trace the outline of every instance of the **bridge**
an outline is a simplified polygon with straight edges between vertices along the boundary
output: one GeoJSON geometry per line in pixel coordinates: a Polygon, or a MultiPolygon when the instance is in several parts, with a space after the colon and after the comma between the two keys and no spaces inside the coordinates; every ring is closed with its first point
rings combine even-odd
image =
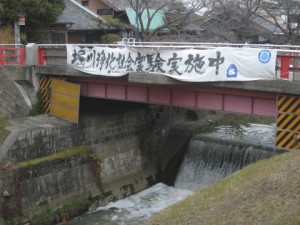
{"type": "Polygon", "coordinates": [[[50,99],[46,99],[46,112],[77,123],[79,115],[79,96],[93,97],[106,99],[176,106],[181,107],[239,113],[254,115],[277,117],[277,146],[289,149],[299,149],[300,121],[300,46],[220,44],[212,43],[140,43],[133,45],[44,45],[30,44],[26,46],[4,45],[0,46],[0,64],[5,65],[9,64],[25,66],[34,66],[36,75],[42,75],[41,88],[44,96],[49,96],[48,92],[50,85],[52,90],[50,99]],[[225,68],[225,73],[222,65],[228,58],[232,60],[225,68]]]}

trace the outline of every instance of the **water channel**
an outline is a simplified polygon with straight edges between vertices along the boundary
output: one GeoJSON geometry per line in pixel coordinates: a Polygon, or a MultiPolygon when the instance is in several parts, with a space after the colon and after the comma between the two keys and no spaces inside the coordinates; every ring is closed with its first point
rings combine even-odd
{"type": "Polygon", "coordinates": [[[75,225],[146,225],[148,219],[155,213],[183,199],[197,190],[208,186],[240,169],[245,166],[258,160],[272,156],[273,154],[275,135],[275,125],[250,124],[235,127],[229,126],[220,126],[211,133],[198,135],[191,140],[187,151],[179,170],[174,187],[168,186],[162,183],[159,183],[139,193],[122,200],[111,203],[104,207],[100,207],[95,210],[73,220],[68,224],[75,225]]]}

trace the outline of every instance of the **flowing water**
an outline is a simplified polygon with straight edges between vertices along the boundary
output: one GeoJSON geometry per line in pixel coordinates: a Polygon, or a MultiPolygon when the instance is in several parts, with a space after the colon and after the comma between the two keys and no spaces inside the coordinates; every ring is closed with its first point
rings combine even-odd
{"type": "Polygon", "coordinates": [[[99,207],[93,212],[77,218],[69,224],[75,225],[141,225],[146,224],[149,217],[155,213],[160,211],[169,206],[183,199],[192,193],[192,191],[186,190],[182,190],[159,183],[139,193],[122,200],[111,203],[104,207],[99,207]]]}
{"type": "Polygon", "coordinates": [[[220,126],[213,133],[199,135],[192,139],[180,168],[174,187],[171,187],[161,183],[155,185],[137,194],[122,200],[111,203],[104,207],[99,207],[94,211],[77,218],[69,223],[72,225],[145,225],[150,216],[179,201],[191,194],[195,190],[206,187],[240,169],[245,166],[258,160],[269,157],[273,154],[275,131],[274,126],[270,126],[257,124],[249,124],[246,126],[239,126],[237,129],[230,126],[220,126]]]}
{"type": "Polygon", "coordinates": [[[204,188],[229,175],[249,164],[253,163],[264,158],[268,158],[273,155],[273,146],[274,141],[272,142],[274,133],[268,131],[269,126],[253,124],[247,127],[245,126],[239,127],[238,130],[228,126],[219,127],[213,134],[203,134],[197,136],[191,140],[184,159],[180,167],[180,169],[175,182],[175,188],[185,189],[195,191],[201,188],[204,188]]]}

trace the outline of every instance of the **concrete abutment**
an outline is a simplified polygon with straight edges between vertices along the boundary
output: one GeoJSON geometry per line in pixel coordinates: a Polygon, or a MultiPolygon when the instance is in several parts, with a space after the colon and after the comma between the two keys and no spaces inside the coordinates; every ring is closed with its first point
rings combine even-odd
{"type": "Polygon", "coordinates": [[[161,157],[163,145],[171,125],[175,122],[184,121],[187,115],[186,110],[170,107],[160,107],[118,102],[112,103],[109,108],[109,102],[99,103],[101,110],[81,113],[79,125],[73,124],[51,116],[43,115],[32,117],[23,117],[8,120],[7,129],[11,132],[1,147],[1,162],[2,166],[0,184],[1,193],[7,190],[10,194],[9,199],[0,198],[3,225],[4,219],[17,217],[18,212],[22,217],[22,222],[30,221],[35,215],[49,208],[55,210],[76,199],[90,199],[97,205],[104,205],[111,201],[126,197],[138,192],[152,185],[158,181],[158,161],[161,157]],[[80,154],[52,159],[52,155],[64,154],[65,150],[78,146],[91,146],[92,151],[85,156],[80,154]]]}

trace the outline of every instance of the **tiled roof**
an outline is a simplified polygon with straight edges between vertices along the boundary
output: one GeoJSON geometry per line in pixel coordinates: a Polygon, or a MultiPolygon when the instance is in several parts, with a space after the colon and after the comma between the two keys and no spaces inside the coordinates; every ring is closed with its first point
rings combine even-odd
{"type": "Polygon", "coordinates": [[[283,32],[280,28],[280,27],[263,17],[261,16],[255,15],[253,19],[253,22],[259,25],[267,31],[273,34],[283,34],[283,32]]]}
{"type": "MultiPolygon", "coordinates": [[[[132,8],[128,0],[100,0],[112,8],[116,11],[125,11],[126,8],[132,8]]],[[[147,2],[148,7],[154,9],[161,8],[159,7],[163,5],[166,6],[161,9],[161,10],[165,11],[167,8],[168,4],[166,3],[171,2],[173,1],[169,0],[149,0],[149,2],[147,2]]],[[[135,6],[135,1],[133,1],[133,5],[135,6]]],[[[141,0],[140,1],[141,3],[141,0]]]]}
{"type": "Polygon", "coordinates": [[[101,1],[105,3],[116,11],[125,11],[125,8],[130,7],[131,7],[129,1],[127,0],[103,0],[101,1]]]}
{"type": "Polygon", "coordinates": [[[78,3],[73,0],[66,0],[66,6],[63,13],[59,16],[57,23],[60,24],[71,24],[71,26],[67,26],[68,31],[83,30],[93,30],[104,29],[99,26],[99,23],[96,18],[101,19],[99,16],[82,6],[78,3]]]}

